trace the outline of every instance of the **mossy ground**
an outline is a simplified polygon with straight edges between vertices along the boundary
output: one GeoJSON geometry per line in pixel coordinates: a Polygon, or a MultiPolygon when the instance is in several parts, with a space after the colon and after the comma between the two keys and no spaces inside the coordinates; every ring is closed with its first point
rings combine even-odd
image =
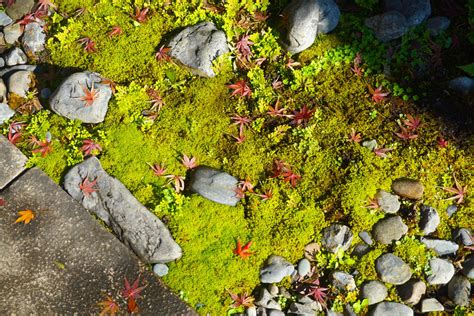
{"type": "MultiPolygon", "coordinates": [[[[394,96],[380,104],[371,102],[366,85],[394,87],[377,69],[377,59],[361,79],[350,70],[356,52],[365,45],[351,46],[346,34],[357,19],[343,21],[334,34],[319,36],[312,48],[293,58],[302,64],[294,71],[285,67],[287,59],[278,42],[278,33],[253,18],[256,11],[267,9],[268,1],[227,1],[225,15],[204,7],[200,1],[104,1],[56,0],[63,15],[55,14],[50,18],[47,62],[59,68],[95,71],[117,83],[117,92],[110,102],[106,121],[93,125],[67,120],[45,110],[20,119],[28,122],[27,133],[44,140],[47,131],[52,134],[54,151],[44,158],[33,154],[26,144],[19,145],[30,157],[30,166],[37,165],[59,183],[70,166],[85,159],[79,149],[84,139],[93,139],[99,142],[104,150],[98,155],[105,170],[120,180],[145,205],[167,223],[174,237],[183,249],[183,258],[170,265],[170,272],[163,280],[202,314],[224,315],[231,302],[226,289],[236,293],[249,292],[259,283],[257,272],[269,255],[276,254],[295,262],[302,257],[304,245],[320,239],[321,229],[336,221],[350,225],[355,236],[362,230],[369,230],[383,215],[381,211],[366,208],[367,202],[380,188],[389,191],[392,180],[405,176],[420,179],[426,188],[423,201],[407,206],[415,209],[415,215],[408,223],[411,236],[420,235],[417,226],[418,212],[421,202],[439,210],[442,222],[436,233],[439,238],[449,238],[453,227],[470,227],[474,213],[469,195],[450,219],[445,211],[450,202],[442,187],[454,185],[453,173],[462,184],[472,186],[472,152],[465,152],[466,143],[457,140],[440,119],[415,103],[394,96]],[[233,53],[217,61],[218,76],[212,79],[195,77],[174,62],[158,62],[153,56],[170,33],[204,20],[211,20],[226,31],[231,42],[248,30],[252,34],[254,57],[267,57],[263,66],[254,65],[247,69],[232,69],[233,53]],[[183,154],[196,157],[200,164],[221,169],[241,179],[250,178],[258,193],[271,189],[274,197],[265,201],[252,194],[235,207],[219,205],[196,195],[176,194],[163,178],[155,177],[148,164],[165,163],[168,173],[186,176],[186,171],[179,161],[183,154]],[[306,126],[297,127],[290,125],[290,119],[270,118],[265,111],[278,100],[290,110],[298,110],[305,104],[317,111],[306,126]],[[415,140],[401,140],[394,135],[406,114],[421,116],[424,124],[415,140]],[[302,178],[294,188],[280,179],[270,177],[274,159],[285,160],[302,178]],[[347,139],[352,127],[366,139],[375,139],[380,146],[391,148],[387,158],[378,157],[368,149],[347,139]],[[165,105],[154,122],[142,116],[142,111],[150,108],[147,88],[154,88],[161,93],[165,105]],[[229,118],[236,113],[252,117],[253,123],[245,132],[246,140],[238,145],[231,135],[237,135],[237,128],[229,118]],[[247,76],[253,90],[252,98],[231,97],[227,85],[247,76]],[[236,241],[254,241],[251,250],[256,253],[244,261],[232,254],[236,241]],[[149,6],[152,13],[146,23],[138,24],[130,18],[134,6],[149,6]],[[86,53],[76,41],[86,36],[96,42],[97,53],[86,53]],[[123,35],[109,38],[108,33],[116,24],[122,28],[123,35]],[[272,90],[271,83],[278,75],[285,86],[280,90],[272,90]],[[450,142],[448,148],[439,148],[436,139],[442,135],[450,142]],[[75,18],[73,11],[82,7],[87,10],[75,18]]],[[[419,276],[428,253],[415,241],[407,237],[393,248],[408,259],[419,276]]],[[[361,272],[357,283],[376,278],[373,262],[386,248],[381,246],[350,265],[361,272]]],[[[369,32],[367,46],[371,52],[384,51],[384,47],[374,41],[369,32]]],[[[276,13],[286,2],[281,1],[269,10],[276,13]]],[[[51,88],[62,79],[54,78],[51,88]]]]}

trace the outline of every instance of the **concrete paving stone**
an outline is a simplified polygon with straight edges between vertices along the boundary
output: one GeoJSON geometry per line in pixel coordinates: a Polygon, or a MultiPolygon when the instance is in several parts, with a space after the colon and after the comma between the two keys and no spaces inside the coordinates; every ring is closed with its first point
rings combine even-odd
{"type": "MultiPolygon", "coordinates": [[[[198,315],[183,302],[143,265],[133,253],[115,237],[101,226],[93,217],[41,171],[35,168],[27,171],[0,193],[0,198],[6,201],[0,209],[0,315],[71,315],[75,314],[84,315],[98,314],[100,309],[97,303],[106,299],[107,294],[119,301],[120,292],[124,287],[124,276],[132,283],[140,275],[140,285],[146,286],[137,302],[141,315],[198,315]],[[18,210],[30,209],[34,211],[36,216],[29,224],[14,223],[18,216],[18,210]]],[[[122,302],[121,312],[127,309],[122,302]]]]}
{"type": "Polygon", "coordinates": [[[5,187],[22,172],[24,171],[24,167],[27,161],[27,157],[24,156],[18,148],[10,143],[4,136],[0,135],[0,191],[5,187]]]}

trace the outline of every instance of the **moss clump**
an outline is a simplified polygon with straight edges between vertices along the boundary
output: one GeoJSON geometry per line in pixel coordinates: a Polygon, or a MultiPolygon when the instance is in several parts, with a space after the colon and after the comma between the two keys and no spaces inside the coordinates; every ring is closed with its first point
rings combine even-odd
{"type": "Polygon", "coordinates": [[[424,279],[424,273],[426,270],[430,259],[435,256],[432,250],[427,249],[426,246],[413,236],[404,236],[400,241],[395,242],[395,246],[393,250],[394,255],[398,256],[404,261],[409,264],[415,276],[424,279]]]}

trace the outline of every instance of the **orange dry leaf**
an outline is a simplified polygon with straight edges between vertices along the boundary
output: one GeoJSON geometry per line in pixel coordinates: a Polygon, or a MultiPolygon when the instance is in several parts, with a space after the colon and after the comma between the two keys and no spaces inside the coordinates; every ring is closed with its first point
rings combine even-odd
{"type": "Polygon", "coordinates": [[[24,211],[20,211],[17,213],[21,216],[15,221],[15,223],[24,222],[24,224],[28,224],[33,218],[34,220],[35,215],[34,215],[33,211],[29,210],[22,210],[24,211]]]}
{"type": "Polygon", "coordinates": [[[119,311],[119,307],[117,303],[109,296],[107,296],[107,300],[97,303],[103,308],[99,315],[100,316],[104,316],[108,314],[109,314],[112,316],[113,316],[119,311]]]}

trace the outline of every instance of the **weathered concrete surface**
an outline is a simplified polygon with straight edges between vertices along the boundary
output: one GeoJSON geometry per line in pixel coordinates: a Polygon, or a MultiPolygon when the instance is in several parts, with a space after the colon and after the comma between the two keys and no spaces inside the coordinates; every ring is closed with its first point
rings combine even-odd
{"type": "Polygon", "coordinates": [[[104,300],[108,294],[121,303],[123,313],[126,308],[123,302],[119,300],[119,294],[123,287],[125,275],[132,283],[140,274],[140,285],[146,284],[142,297],[137,301],[141,315],[197,315],[194,311],[173,294],[149,271],[137,259],[121,242],[103,228],[76,202],[64,191],[38,169],[30,169],[0,193],[0,198],[5,200],[6,204],[0,207],[0,315],[50,315],[54,314],[69,315],[76,313],[82,315],[98,314],[100,310],[97,303],[104,300]],[[22,223],[13,224],[18,216],[17,211],[31,208],[37,215],[27,226],[22,223]]]}
{"type": "Polygon", "coordinates": [[[0,135],[0,190],[2,189],[22,172],[24,171],[24,167],[28,159],[22,154],[20,150],[10,143],[4,136],[0,135]]]}

